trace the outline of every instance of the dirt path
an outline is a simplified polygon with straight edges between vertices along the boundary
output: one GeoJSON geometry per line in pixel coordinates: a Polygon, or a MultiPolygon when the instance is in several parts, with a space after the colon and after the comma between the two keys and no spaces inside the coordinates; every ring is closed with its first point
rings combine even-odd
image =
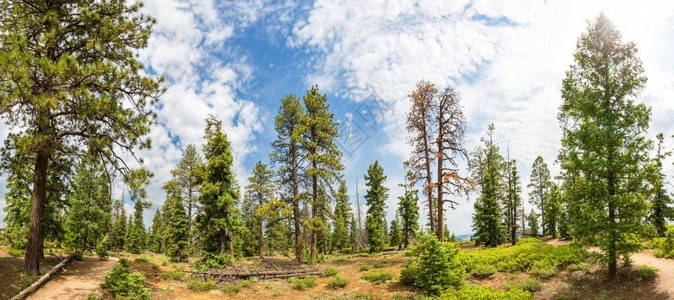
{"type": "MultiPolygon", "coordinates": [[[[631,258],[635,266],[646,265],[659,269],[656,285],[658,292],[665,293],[674,298],[674,260],[670,259],[656,258],[653,254],[654,250],[643,250],[643,251],[632,255],[631,258]]],[[[546,242],[549,244],[556,245],[568,244],[568,241],[561,241],[557,239],[554,239],[546,242]]],[[[600,252],[599,248],[595,247],[592,247],[587,250],[593,252],[600,252]]]]}
{"type": "Polygon", "coordinates": [[[72,299],[86,299],[90,293],[94,293],[101,294],[100,285],[103,281],[106,273],[111,270],[118,260],[112,257],[107,260],[100,260],[96,258],[86,257],[81,261],[74,261],[60,273],[27,298],[36,300],[49,299],[69,300],[72,299]]]}

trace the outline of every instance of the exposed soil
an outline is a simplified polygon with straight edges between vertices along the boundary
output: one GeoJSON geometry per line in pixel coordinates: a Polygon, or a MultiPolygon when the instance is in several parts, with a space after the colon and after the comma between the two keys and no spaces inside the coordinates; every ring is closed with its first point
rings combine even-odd
{"type": "Polygon", "coordinates": [[[107,260],[101,260],[91,257],[84,257],[82,261],[73,260],[65,269],[27,298],[39,300],[46,299],[62,300],[71,299],[86,299],[88,294],[95,293],[101,296],[102,292],[100,285],[104,280],[105,274],[111,270],[118,260],[112,257],[107,260]]]}
{"type": "MultiPolygon", "coordinates": [[[[27,276],[23,274],[24,264],[24,257],[13,257],[8,254],[7,247],[0,247],[0,299],[8,299],[15,295],[38,279],[40,276],[27,276]]],[[[65,257],[50,256],[41,261],[40,268],[41,273],[43,274],[47,272],[53,267],[62,261],[65,257]]]]}

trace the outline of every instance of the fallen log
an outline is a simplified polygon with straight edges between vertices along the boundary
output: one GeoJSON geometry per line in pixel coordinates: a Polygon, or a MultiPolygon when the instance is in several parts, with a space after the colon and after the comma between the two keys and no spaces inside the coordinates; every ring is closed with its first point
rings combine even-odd
{"type": "Polygon", "coordinates": [[[30,294],[39,288],[43,284],[48,281],[50,277],[54,275],[62,269],[69,263],[71,262],[74,257],[74,254],[71,254],[62,261],[39,279],[28,287],[20,292],[9,300],[19,300],[24,299],[30,294]]]}
{"type": "Polygon", "coordinates": [[[241,272],[231,271],[218,272],[196,271],[182,270],[182,272],[188,273],[203,277],[204,279],[213,278],[218,283],[230,279],[247,279],[252,277],[256,277],[260,279],[279,278],[286,278],[298,276],[317,275],[321,274],[320,270],[316,268],[309,268],[307,269],[298,269],[277,271],[279,270],[267,271],[253,270],[241,272]]]}

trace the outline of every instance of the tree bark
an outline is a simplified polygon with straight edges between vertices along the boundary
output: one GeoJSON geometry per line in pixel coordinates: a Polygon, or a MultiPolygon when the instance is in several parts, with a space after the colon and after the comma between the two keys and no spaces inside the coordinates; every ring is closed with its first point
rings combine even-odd
{"type": "Polygon", "coordinates": [[[46,188],[48,165],[49,159],[45,149],[41,149],[37,151],[35,165],[33,191],[32,196],[30,221],[27,246],[25,257],[25,270],[27,274],[32,276],[39,275],[40,259],[43,255],[43,237],[42,239],[44,213],[46,198],[46,188]]]}
{"type": "MultiPolygon", "coordinates": [[[[312,194],[314,202],[312,206],[312,219],[317,218],[318,212],[318,193],[317,178],[315,174],[312,178],[312,194]]],[[[314,224],[312,222],[311,239],[311,262],[314,263],[316,262],[317,250],[317,232],[314,224]]],[[[316,164],[314,160],[313,165],[314,169],[317,169],[316,164]]]]}
{"type": "Polygon", "coordinates": [[[189,250],[191,246],[192,236],[192,188],[192,183],[190,179],[188,186],[188,234],[187,243],[187,247],[189,250]]]}
{"type": "Polygon", "coordinates": [[[297,263],[299,264],[303,263],[302,257],[301,232],[300,215],[298,193],[298,181],[297,170],[298,170],[296,153],[297,149],[293,146],[291,150],[292,154],[293,176],[293,211],[295,235],[295,254],[297,263]]]}
{"type": "Polygon", "coordinates": [[[438,201],[437,206],[437,234],[439,242],[444,242],[444,222],[443,193],[443,163],[442,140],[443,134],[442,129],[442,125],[440,122],[438,130],[438,136],[437,175],[437,197],[438,201]]]}
{"type": "Polygon", "coordinates": [[[220,254],[226,253],[225,252],[225,236],[224,232],[220,231],[219,234],[219,249],[220,254]]]}
{"type": "MultiPolygon", "coordinates": [[[[263,258],[263,221],[262,217],[260,217],[259,224],[259,230],[258,228],[259,234],[259,256],[263,258]]],[[[261,192],[258,196],[259,196],[258,201],[260,206],[263,205],[263,200],[261,192]]]]}
{"type": "Polygon", "coordinates": [[[233,234],[231,230],[229,231],[228,232],[228,249],[229,254],[232,258],[234,256],[233,241],[233,234]]]}

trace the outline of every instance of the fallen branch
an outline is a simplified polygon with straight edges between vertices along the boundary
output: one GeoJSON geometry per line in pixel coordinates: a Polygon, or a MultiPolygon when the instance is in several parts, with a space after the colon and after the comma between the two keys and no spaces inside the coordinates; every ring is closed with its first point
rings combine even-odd
{"type": "Polygon", "coordinates": [[[28,295],[36,290],[43,284],[48,281],[50,277],[54,275],[66,266],[74,258],[74,254],[71,254],[45,274],[39,279],[28,287],[20,292],[9,300],[18,300],[25,299],[28,295]]]}
{"type": "Polygon", "coordinates": [[[254,270],[239,272],[235,271],[213,272],[183,270],[182,272],[188,273],[201,276],[206,280],[210,277],[213,278],[216,283],[230,279],[245,279],[253,277],[256,277],[260,279],[277,278],[285,278],[299,276],[316,275],[320,275],[321,273],[318,268],[306,268],[301,269],[275,271],[259,271],[254,270]]]}

